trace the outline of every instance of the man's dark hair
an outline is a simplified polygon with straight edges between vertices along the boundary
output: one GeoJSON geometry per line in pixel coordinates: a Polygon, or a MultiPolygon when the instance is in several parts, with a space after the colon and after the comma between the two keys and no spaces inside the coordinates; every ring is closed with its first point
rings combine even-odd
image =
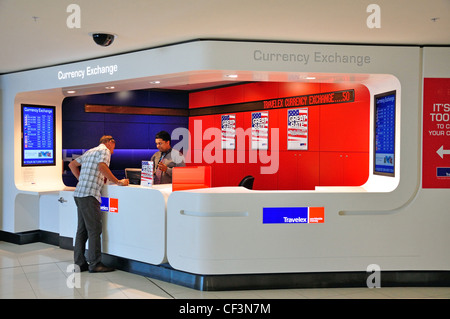
{"type": "Polygon", "coordinates": [[[163,141],[167,141],[171,142],[171,137],[169,133],[165,131],[161,131],[156,134],[155,139],[162,139],[163,141]]]}

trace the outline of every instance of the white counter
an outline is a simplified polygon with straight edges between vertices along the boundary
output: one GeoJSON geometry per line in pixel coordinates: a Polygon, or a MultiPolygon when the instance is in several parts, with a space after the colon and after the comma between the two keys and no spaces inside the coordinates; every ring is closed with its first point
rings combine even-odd
{"type": "MultiPolygon", "coordinates": [[[[101,196],[118,200],[118,212],[103,212],[102,252],[116,256],[152,264],[166,263],[166,213],[167,201],[172,189],[170,184],[147,187],[132,185],[124,187],[113,185],[105,185],[101,196]]],[[[65,200],[60,207],[60,235],[71,238],[75,238],[77,223],[77,217],[76,206],[73,199],[73,190],[71,191],[61,191],[60,196],[65,200]]]]}
{"type": "Polygon", "coordinates": [[[387,193],[371,193],[359,188],[322,188],[318,191],[251,191],[241,187],[222,187],[215,188],[173,192],[169,198],[167,210],[167,250],[168,262],[173,268],[190,273],[206,275],[290,273],[364,271],[371,264],[380,264],[385,269],[406,269],[411,265],[418,264],[417,245],[413,245],[415,232],[398,237],[397,232],[405,223],[405,216],[395,212],[397,194],[387,193]],[[264,221],[264,209],[272,211],[266,215],[273,216],[286,216],[282,208],[293,208],[309,212],[295,221],[271,221],[264,221]],[[317,211],[322,211],[322,219],[316,219],[317,211]],[[310,220],[311,207],[313,214],[310,220]]]}

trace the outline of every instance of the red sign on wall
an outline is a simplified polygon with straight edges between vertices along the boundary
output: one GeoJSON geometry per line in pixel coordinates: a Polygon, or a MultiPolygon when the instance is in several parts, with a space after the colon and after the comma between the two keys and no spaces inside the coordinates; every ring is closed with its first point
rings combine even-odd
{"type": "Polygon", "coordinates": [[[422,188],[450,188],[450,78],[424,78],[423,118],[422,176],[422,188]]]}

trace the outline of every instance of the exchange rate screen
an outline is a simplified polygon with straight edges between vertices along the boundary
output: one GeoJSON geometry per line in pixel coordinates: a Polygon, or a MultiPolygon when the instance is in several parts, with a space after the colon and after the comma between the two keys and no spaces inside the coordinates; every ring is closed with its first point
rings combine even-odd
{"type": "Polygon", "coordinates": [[[48,106],[28,105],[22,104],[22,166],[30,166],[55,165],[55,106],[48,106]]]}
{"type": "Polygon", "coordinates": [[[396,107],[396,91],[392,91],[381,94],[375,95],[375,114],[374,118],[375,122],[374,128],[375,132],[374,137],[375,138],[374,145],[375,148],[374,153],[374,174],[380,175],[393,176],[395,175],[395,126],[396,117],[395,119],[396,107]]]}

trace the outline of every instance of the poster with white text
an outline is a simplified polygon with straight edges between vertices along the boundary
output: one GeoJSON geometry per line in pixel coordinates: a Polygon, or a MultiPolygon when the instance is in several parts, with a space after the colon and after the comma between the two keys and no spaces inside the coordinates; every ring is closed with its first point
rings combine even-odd
{"type": "Polygon", "coordinates": [[[227,149],[234,150],[235,148],[236,125],[236,115],[234,114],[229,114],[227,115],[222,115],[221,118],[221,143],[222,149],[227,149]]]}
{"type": "Polygon", "coordinates": [[[308,108],[303,108],[301,109],[294,109],[288,110],[287,125],[287,137],[288,141],[287,142],[288,150],[308,150],[308,108]]]}
{"type": "Polygon", "coordinates": [[[450,88],[450,78],[424,78],[423,101],[423,114],[422,119],[423,123],[422,172],[422,188],[441,189],[450,189],[450,88]]]}
{"type": "Polygon", "coordinates": [[[256,112],[252,113],[252,150],[268,150],[268,130],[269,116],[268,118],[269,113],[266,111],[261,112],[256,112]]]}
{"type": "Polygon", "coordinates": [[[141,181],[141,185],[143,186],[147,186],[151,187],[153,183],[153,162],[151,161],[142,161],[141,181]]]}

